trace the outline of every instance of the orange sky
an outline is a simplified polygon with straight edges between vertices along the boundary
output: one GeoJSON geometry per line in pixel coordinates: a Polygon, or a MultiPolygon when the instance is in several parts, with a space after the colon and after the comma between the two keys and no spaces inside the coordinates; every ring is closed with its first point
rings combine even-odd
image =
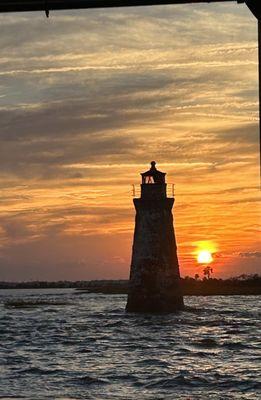
{"type": "Polygon", "coordinates": [[[0,116],[1,120],[0,145],[1,156],[0,247],[0,280],[128,278],[134,220],[134,210],[131,194],[131,183],[139,183],[139,173],[147,169],[151,160],[158,160],[158,168],[167,173],[167,181],[175,184],[176,199],[174,208],[175,226],[182,275],[202,274],[202,266],[195,261],[198,248],[212,249],[214,276],[220,277],[259,272],[261,249],[258,229],[260,225],[258,135],[257,52],[256,23],[244,5],[220,4],[219,5],[171,6],[53,13],[48,21],[41,13],[1,15],[0,60],[0,116]]]}

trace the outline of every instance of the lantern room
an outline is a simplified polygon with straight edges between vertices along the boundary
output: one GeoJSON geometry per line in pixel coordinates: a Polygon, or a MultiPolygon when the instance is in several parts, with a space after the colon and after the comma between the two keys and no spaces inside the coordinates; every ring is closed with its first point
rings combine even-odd
{"type": "Polygon", "coordinates": [[[160,172],[162,171],[157,170],[155,161],[151,161],[151,168],[147,171],[143,173],[141,173],[142,178],[141,189],[141,198],[153,201],[167,197],[166,190],[167,185],[165,181],[165,179],[166,173],[160,172]]]}
{"type": "Polygon", "coordinates": [[[165,177],[166,173],[161,172],[156,169],[156,163],[155,161],[151,161],[151,169],[143,173],[141,173],[142,179],[142,184],[165,184],[165,177]]]}

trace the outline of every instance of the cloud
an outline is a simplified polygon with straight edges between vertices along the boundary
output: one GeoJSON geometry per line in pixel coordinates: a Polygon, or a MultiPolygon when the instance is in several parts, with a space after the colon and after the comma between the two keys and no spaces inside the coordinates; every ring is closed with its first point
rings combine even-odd
{"type": "Polygon", "coordinates": [[[245,252],[239,253],[239,256],[245,258],[261,258],[261,252],[259,251],[255,251],[251,252],[245,252]]]}
{"type": "MultiPolygon", "coordinates": [[[[89,10],[77,12],[55,12],[48,21],[42,13],[0,16],[1,29],[0,44],[0,108],[1,130],[0,134],[1,220],[1,272],[13,279],[48,278],[127,276],[128,272],[134,217],[130,183],[139,183],[139,173],[147,168],[147,163],[154,158],[159,162],[159,167],[168,173],[168,181],[176,183],[175,221],[181,250],[182,271],[194,267],[189,251],[189,243],[210,238],[217,241],[222,248],[222,254],[245,253],[255,243],[258,206],[255,201],[258,182],[258,117],[256,28],[245,5],[214,4],[210,5],[147,7],[112,10],[89,10]]],[[[237,257],[234,269],[248,266],[254,259],[250,257],[237,257]]]]}
{"type": "Polygon", "coordinates": [[[260,204],[261,203],[260,200],[260,194],[259,196],[247,198],[239,199],[237,199],[230,201],[230,204],[237,204],[252,203],[256,203],[260,204]]]}

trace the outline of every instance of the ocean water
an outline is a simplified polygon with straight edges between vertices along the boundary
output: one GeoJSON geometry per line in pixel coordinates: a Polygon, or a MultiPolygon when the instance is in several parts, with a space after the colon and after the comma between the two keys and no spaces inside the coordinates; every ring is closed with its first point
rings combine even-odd
{"type": "Polygon", "coordinates": [[[208,399],[261,399],[260,296],[245,296],[185,297],[187,310],[176,314],[162,315],[148,315],[126,314],[124,310],[126,299],[125,295],[106,295],[79,293],[70,289],[58,290],[0,290],[0,361],[0,398],[51,399],[154,399],[182,399],[187,400],[208,399]]]}

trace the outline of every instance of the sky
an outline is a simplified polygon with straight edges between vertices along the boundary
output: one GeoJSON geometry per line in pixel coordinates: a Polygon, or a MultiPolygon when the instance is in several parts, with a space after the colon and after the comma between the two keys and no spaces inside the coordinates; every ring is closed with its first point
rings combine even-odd
{"type": "Polygon", "coordinates": [[[0,280],[128,279],[135,217],[131,185],[140,183],[140,172],[147,170],[151,160],[156,160],[159,169],[167,173],[167,182],[175,184],[174,217],[181,276],[202,275],[203,265],[197,262],[196,255],[200,249],[212,252],[214,277],[227,277],[260,272],[261,248],[258,232],[260,225],[260,194],[259,189],[257,36],[256,21],[245,5],[227,4],[142,7],[138,8],[52,12],[48,20],[43,13],[0,14],[0,192],[0,280]]]}

